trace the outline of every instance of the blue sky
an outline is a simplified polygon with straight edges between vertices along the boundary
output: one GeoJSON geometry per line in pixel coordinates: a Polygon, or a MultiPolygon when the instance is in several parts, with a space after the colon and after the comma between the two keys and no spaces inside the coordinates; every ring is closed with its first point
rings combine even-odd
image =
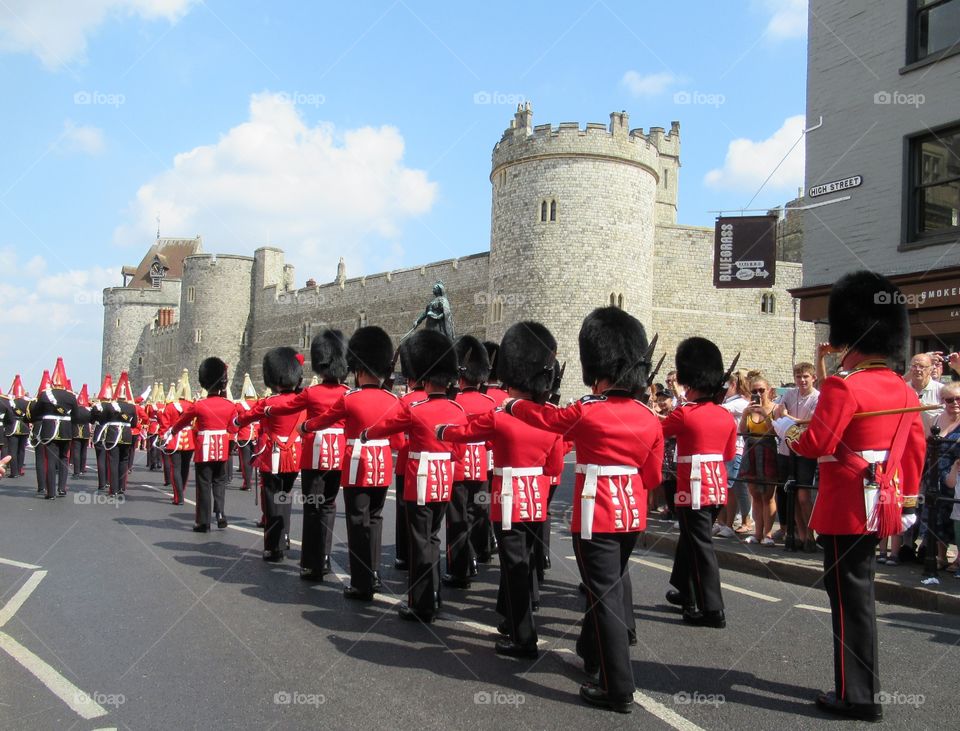
{"type": "MultiPolygon", "coordinates": [[[[532,102],[535,123],[606,121],[611,110],[628,110],[632,128],[681,124],[682,154],[679,221],[711,226],[714,210],[743,208],[803,130],[805,101],[806,0],[532,2],[461,3],[378,0],[363,3],[166,0],[5,0],[0,6],[0,74],[5,112],[0,119],[0,238],[1,390],[21,371],[30,390],[61,353],[75,384],[99,379],[102,287],[120,283],[119,266],[137,263],[155,236],[158,215],[163,236],[203,235],[206,251],[247,254],[267,243],[286,249],[298,281],[332,279],[339,256],[345,256],[349,276],[484,251],[489,243],[489,156],[520,99],[532,102]]],[[[803,147],[800,143],[751,207],[775,206],[793,198],[802,182],[803,147]]]]}

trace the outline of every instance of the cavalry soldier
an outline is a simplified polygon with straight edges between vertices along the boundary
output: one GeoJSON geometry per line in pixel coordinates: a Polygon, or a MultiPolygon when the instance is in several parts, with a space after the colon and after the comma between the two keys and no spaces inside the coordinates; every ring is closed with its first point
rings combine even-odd
{"type": "MultiPolygon", "coordinates": [[[[446,544],[447,572],[442,579],[445,586],[464,589],[470,586],[470,576],[477,574],[477,558],[471,539],[475,527],[482,519],[488,496],[485,490],[488,479],[488,457],[485,442],[481,440],[463,444],[463,460],[455,465],[453,490],[446,514],[446,544]]],[[[492,411],[497,405],[491,397],[480,392],[479,386],[486,382],[489,372],[489,360],[485,349],[479,340],[469,335],[460,337],[455,344],[455,351],[459,365],[459,391],[455,400],[464,408],[468,418],[492,411]]]]}
{"type": "MultiPolygon", "coordinates": [[[[258,434],[258,425],[255,421],[247,424],[238,431],[235,436],[235,443],[237,447],[240,468],[243,481],[241,490],[250,490],[252,486],[257,486],[257,477],[254,471],[253,460],[258,434]]],[[[258,397],[249,375],[245,372],[240,397],[236,405],[238,413],[249,411],[256,402],[258,397]]]]}
{"type": "Polygon", "coordinates": [[[645,387],[649,365],[647,336],[641,322],[616,307],[598,308],[585,318],[579,333],[579,349],[584,382],[594,393],[562,409],[524,399],[509,399],[504,406],[506,412],[531,425],[573,438],[577,456],[572,522],[573,546],[587,594],[587,609],[577,647],[589,675],[599,669],[599,684],[587,683],[580,687],[580,696],[587,703],[625,713],[631,712],[635,687],[630,661],[630,630],[633,626],[632,589],[629,578],[629,557],[646,522],[646,490],[660,483],[664,438],[657,418],[635,395],[645,387]]]}
{"type": "Polygon", "coordinates": [[[112,393],[112,399],[98,403],[99,409],[93,412],[93,417],[100,427],[99,438],[104,451],[103,459],[106,469],[106,481],[109,486],[109,495],[117,495],[125,493],[133,443],[132,429],[137,423],[137,414],[127,373],[123,371],[112,393]]]}
{"type": "Polygon", "coordinates": [[[437,439],[434,429],[441,424],[466,424],[466,414],[461,406],[449,398],[448,391],[458,379],[458,367],[453,344],[441,331],[423,330],[413,333],[401,346],[404,366],[408,369],[403,375],[413,383],[423,383],[427,398],[399,408],[362,432],[361,439],[367,444],[400,432],[409,433],[409,450],[404,485],[404,494],[409,530],[408,601],[399,608],[400,619],[429,623],[435,620],[440,601],[439,548],[439,532],[451,493],[456,462],[462,458],[463,450],[459,445],[452,448],[437,439]]]}
{"type": "Polygon", "coordinates": [[[289,533],[291,506],[290,493],[300,467],[301,436],[298,430],[303,418],[302,409],[281,417],[270,413],[269,406],[287,406],[296,398],[302,381],[303,356],[290,347],[279,347],[268,350],[263,359],[262,369],[264,382],[274,394],[256,402],[250,410],[236,414],[233,427],[239,429],[254,421],[260,421],[260,440],[254,464],[259,469],[263,485],[263,507],[265,518],[263,560],[271,562],[282,561],[285,549],[289,547],[289,533]]]}
{"type": "Polygon", "coordinates": [[[832,609],[835,690],[818,695],[816,704],[828,713],[867,720],[880,720],[878,654],[874,583],[877,541],[908,529],[916,519],[916,501],[925,452],[924,432],[919,412],[910,410],[919,404],[915,391],[889,365],[901,363],[909,326],[903,293],[887,279],[872,272],[860,271],[843,276],[832,288],[828,308],[830,346],[840,351],[841,372],[823,381],[817,406],[807,429],[795,425],[786,431],[787,444],[800,456],[819,459],[819,494],[809,523],[824,550],[824,584],[832,609]]]}
{"type": "MultiPolygon", "coordinates": [[[[171,432],[169,439],[163,440],[162,450],[167,457],[167,462],[174,494],[171,502],[175,505],[183,504],[187,483],[189,479],[190,467],[196,447],[193,428],[189,424],[180,430],[171,432]]],[[[181,375],[175,394],[169,394],[159,425],[160,431],[166,434],[170,431],[169,426],[177,422],[186,409],[193,403],[188,373],[185,369],[181,375]]]]}
{"type": "Polygon", "coordinates": [[[91,411],[87,385],[85,383],[77,396],[78,407],[77,412],[77,418],[73,423],[73,436],[71,448],[70,459],[73,466],[73,475],[77,477],[86,472],[87,451],[91,435],[91,411]]]}
{"type": "MultiPolygon", "coordinates": [[[[336,511],[336,499],[340,488],[342,464],[345,447],[344,422],[340,421],[317,431],[308,431],[303,436],[301,456],[301,488],[304,497],[300,579],[318,581],[331,571],[330,560],[336,511]]],[[[303,390],[285,406],[270,406],[269,413],[276,416],[295,414],[305,409],[307,419],[323,415],[340,400],[349,389],[342,383],[347,375],[346,344],[340,330],[324,330],[313,338],[311,345],[311,364],[319,382],[303,390]]]]}
{"type": "Polygon", "coordinates": [[[28,429],[25,419],[28,403],[20,375],[16,374],[6,398],[10,411],[4,425],[7,445],[5,453],[11,455],[11,460],[8,466],[8,478],[14,478],[24,475],[24,466],[25,452],[28,434],[28,429]]]}
{"type": "Polygon", "coordinates": [[[213,506],[218,528],[225,529],[228,525],[225,515],[226,463],[228,456],[229,433],[234,429],[233,422],[236,411],[234,404],[226,397],[228,374],[227,366],[220,358],[210,357],[201,362],[198,372],[199,382],[208,395],[186,407],[178,419],[168,427],[164,435],[166,442],[177,432],[189,425],[193,426],[196,447],[194,452],[197,492],[194,532],[208,532],[211,519],[211,493],[213,497],[213,506]]]}
{"type": "Polygon", "coordinates": [[[728,412],[716,403],[726,386],[722,356],[716,345],[705,338],[693,337],[681,342],[676,351],[677,382],[685,388],[685,403],[671,412],[662,424],[665,439],[676,438],[678,473],[674,500],[680,531],[670,582],[677,590],[667,592],[667,601],[682,607],[682,621],[695,625],[722,628],[725,623],[718,565],[711,532],[720,507],[726,503],[728,487],[725,462],[733,458],[736,451],[736,426],[728,412]]]}
{"type": "Polygon", "coordinates": [[[111,374],[107,373],[91,407],[91,423],[92,439],[95,455],[98,483],[98,490],[104,490],[108,488],[106,453],[103,442],[104,430],[106,422],[103,418],[103,404],[113,400],[113,387],[111,374]]]}
{"type": "Polygon", "coordinates": [[[72,439],[72,421],[78,416],[76,395],[67,389],[68,382],[62,357],[58,357],[52,378],[45,372],[36,397],[28,406],[25,417],[36,424],[36,446],[37,468],[40,484],[44,488],[46,500],[53,499],[58,495],[66,495],[66,487],[70,444],[72,439]]]}
{"type": "MultiPolygon", "coordinates": [[[[559,474],[563,467],[562,440],[555,434],[530,426],[499,408],[471,415],[466,426],[439,426],[435,432],[439,440],[469,444],[481,441],[493,444],[494,453],[493,484],[490,503],[490,513],[498,538],[501,575],[496,609],[505,619],[497,628],[506,638],[496,641],[495,650],[500,655],[530,658],[537,658],[537,633],[533,618],[533,596],[531,590],[536,580],[533,563],[534,547],[538,539],[537,525],[545,519],[550,475],[559,474]]],[[[546,327],[537,322],[521,322],[510,327],[501,342],[499,367],[502,381],[509,387],[509,395],[542,404],[546,402],[553,379],[556,341],[546,327]]]]}
{"type": "MultiPolygon", "coordinates": [[[[404,481],[409,450],[409,434],[399,433],[390,438],[394,441],[396,447],[395,474],[395,493],[396,501],[395,524],[395,560],[394,565],[397,570],[408,570],[409,544],[408,523],[406,513],[406,504],[403,499],[404,481]]],[[[401,398],[401,402],[408,406],[427,397],[422,383],[413,383],[407,381],[408,391],[401,398]]],[[[410,368],[401,366],[402,371],[410,373],[410,368]]],[[[400,352],[400,357],[404,357],[404,352],[400,352]]]]}
{"type": "Polygon", "coordinates": [[[387,333],[376,325],[358,328],[348,342],[346,357],[348,370],[355,375],[355,388],[346,392],[324,414],[308,419],[301,427],[302,435],[343,424],[345,444],[342,462],[341,479],[346,513],[349,556],[350,585],[343,590],[345,598],[369,602],[380,588],[378,572],[382,533],[382,511],[393,470],[390,443],[385,439],[374,439],[361,444],[360,438],[363,430],[389,418],[399,410],[400,402],[396,395],[382,387],[391,374],[393,345],[387,333]]]}

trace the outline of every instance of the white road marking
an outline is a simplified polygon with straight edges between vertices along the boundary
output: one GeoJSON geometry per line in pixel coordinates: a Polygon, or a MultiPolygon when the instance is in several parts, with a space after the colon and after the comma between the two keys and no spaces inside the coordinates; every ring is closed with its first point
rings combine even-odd
{"type": "Polygon", "coordinates": [[[496,628],[480,623],[469,620],[456,620],[457,623],[485,634],[494,635],[498,635],[496,628]]]}
{"type": "MultiPolygon", "coordinates": [[[[772,603],[781,602],[780,598],[775,597],[721,582],[721,586],[723,589],[772,603]]],[[[671,567],[662,565],[651,561],[634,557],[631,557],[630,561],[646,566],[660,570],[668,573],[672,571],[671,567]]]]}
{"type": "Polygon", "coordinates": [[[20,608],[37,586],[47,574],[47,571],[35,571],[27,580],[0,611],[0,627],[4,627],[7,623],[20,608]]]}
{"type": "Polygon", "coordinates": [[[828,608],[819,607],[805,604],[796,604],[795,608],[808,610],[828,614],[832,611],[828,608]]]}
{"type": "Polygon", "coordinates": [[[0,564],[7,565],[19,568],[34,570],[40,569],[41,567],[35,565],[4,558],[0,558],[0,564]]]}
{"type": "MultiPolygon", "coordinates": [[[[891,619],[878,616],[877,621],[879,623],[930,632],[937,632],[956,635],[960,635],[960,630],[952,628],[934,625],[930,625],[898,619],[891,619]]],[[[819,607],[805,604],[796,604],[795,608],[808,610],[828,614],[832,611],[828,608],[819,607]]]]}

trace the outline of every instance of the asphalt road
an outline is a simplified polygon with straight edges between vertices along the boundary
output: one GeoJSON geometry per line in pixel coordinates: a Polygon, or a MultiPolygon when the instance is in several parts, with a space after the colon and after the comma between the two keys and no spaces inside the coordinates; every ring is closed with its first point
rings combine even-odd
{"type": "MultiPolygon", "coordinates": [[[[333,554],[341,576],[315,586],[298,580],[296,544],[282,565],[264,564],[252,492],[239,492],[239,476],[226,496],[230,528],[204,535],[192,533],[193,507],[173,506],[159,476],[138,466],[131,476],[126,501],[117,505],[96,494],[95,473],[71,481],[67,498],[40,500],[31,467],[24,478],[0,481],[0,729],[145,729],[452,728],[650,728],[655,729],[838,728],[811,704],[817,691],[832,687],[830,621],[824,592],[741,574],[724,573],[728,626],[724,631],[686,627],[665,600],[668,559],[638,550],[632,568],[640,644],[631,652],[638,689],[634,714],[623,716],[582,706],[576,691],[585,678],[573,650],[582,603],[571,545],[561,520],[554,526],[553,557],[537,619],[543,652],[537,661],[502,660],[493,653],[497,563],[484,567],[470,591],[445,591],[443,619],[429,627],[399,621],[394,606],[404,595],[406,574],[393,571],[393,499],[387,500],[382,571],[388,589],[371,604],[361,605],[342,599],[346,546],[341,512],[333,554]]],[[[960,710],[956,682],[960,668],[960,619],[880,604],[882,672],[887,726],[955,729],[960,710]]],[[[569,502],[570,474],[556,498],[558,513],[569,502]]],[[[300,510],[294,507],[294,541],[299,537],[300,510]]]]}

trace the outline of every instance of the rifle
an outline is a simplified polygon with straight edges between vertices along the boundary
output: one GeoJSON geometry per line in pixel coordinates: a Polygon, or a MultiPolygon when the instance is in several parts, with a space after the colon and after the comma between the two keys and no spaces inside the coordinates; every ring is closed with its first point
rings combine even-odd
{"type": "MultiPolygon", "coordinates": [[[[395,380],[395,371],[400,355],[400,347],[399,344],[393,355],[391,362],[390,371],[387,377],[382,380],[380,385],[382,389],[392,392],[395,380]]],[[[409,332],[404,338],[408,336],[409,332]]],[[[402,337],[401,342],[402,344],[403,339],[402,337]]]]}
{"type": "MultiPolygon", "coordinates": [[[[495,365],[496,361],[499,351],[495,351],[490,359],[490,371],[492,374],[495,370],[495,365]]],[[[484,382],[486,383],[481,384],[478,389],[481,393],[486,394],[490,386],[489,382],[484,382]]]]}
{"type": "Polygon", "coordinates": [[[666,355],[664,352],[661,356],[656,366],[649,376],[647,380],[647,389],[655,384],[655,379],[665,360],[666,355]]]}
{"type": "Polygon", "coordinates": [[[741,352],[738,352],[730,366],[725,373],[722,381],[719,387],[718,392],[714,399],[718,403],[722,403],[729,380],[737,365],[741,356],[741,352]]]}
{"type": "MultiPolygon", "coordinates": [[[[629,373],[639,366],[645,364],[650,365],[659,337],[659,333],[656,333],[650,342],[646,351],[642,357],[632,364],[629,369],[624,373],[629,373]]],[[[645,404],[649,399],[649,395],[646,391],[646,388],[641,389],[637,388],[634,393],[634,397],[641,399],[645,404]]],[[[661,358],[661,363],[663,362],[663,358],[661,358]]],[[[656,367],[659,369],[659,365],[656,367]]]]}
{"type": "Polygon", "coordinates": [[[560,389],[566,366],[566,362],[564,361],[560,368],[559,372],[553,382],[551,392],[548,398],[548,401],[555,406],[559,404],[561,398],[560,389]]]}

